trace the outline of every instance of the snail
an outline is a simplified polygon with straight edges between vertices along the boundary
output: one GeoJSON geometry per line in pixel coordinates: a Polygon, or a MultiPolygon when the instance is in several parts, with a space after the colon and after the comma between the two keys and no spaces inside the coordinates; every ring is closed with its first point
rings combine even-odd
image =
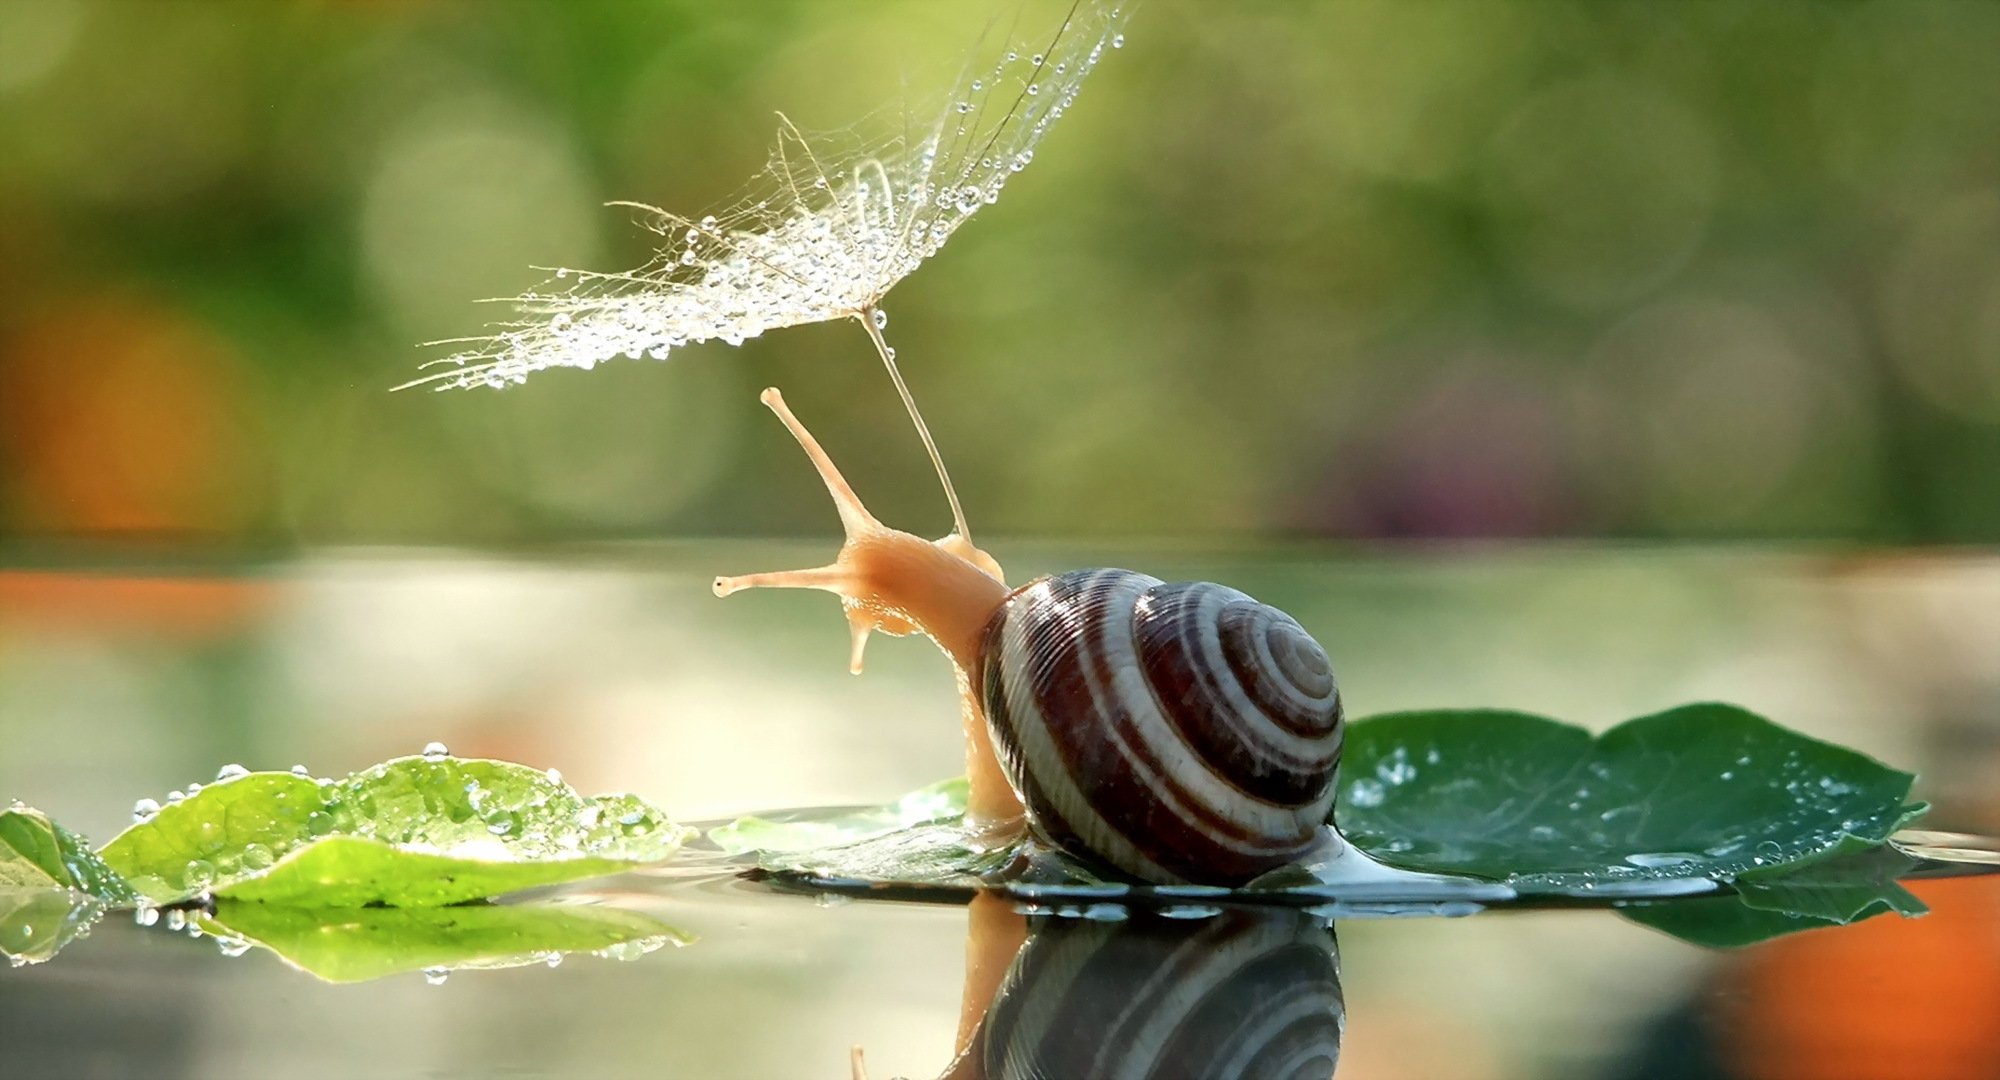
{"type": "Polygon", "coordinates": [[[868,633],[925,633],[953,660],[958,676],[967,749],[968,827],[987,837],[1011,836],[1022,825],[1063,853],[1140,882],[1236,886],[1340,842],[1329,824],[1345,725],[1338,685],[1324,649],[1287,614],[1213,583],[1169,583],[1124,569],[1076,570],[1008,588],[998,563],[958,531],[933,542],[884,525],[868,512],[833,463],[773,387],[760,396],[805,450],[833,498],[847,538],[834,562],[823,567],[716,578],[716,595],[763,587],[820,589],[840,596],[852,632],[851,668],[858,673],[868,633]]]}

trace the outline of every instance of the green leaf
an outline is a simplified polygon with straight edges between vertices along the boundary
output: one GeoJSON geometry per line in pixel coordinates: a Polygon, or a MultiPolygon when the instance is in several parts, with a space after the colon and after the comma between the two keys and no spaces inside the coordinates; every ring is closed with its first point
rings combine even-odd
{"type": "Polygon", "coordinates": [[[406,907],[443,906],[492,897],[531,888],[615,874],[655,860],[580,856],[511,859],[503,852],[482,852],[480,857],[457,857],[356,836],[334,836],[303,846],[264,872],[224,886],[215,895],[229,899],[298,907],[354,908],[373,904],[406,907]]]}
{"type": "Polygon", "coordinates": [[[462,905],[452,907],[337,909],[325,907],[297,907],[224,900],[198,921],[204,930],[221,938],[243,940],[271,951],[292,966],[331,983],[355,983],[422,969],[502,968],[549,962],[566,954],[585,953],[627,961],[669,944],[680,945],[692,940],[687,934],[644,914],[616,908],[568,904],[462,905]]]}
{"type": "Polygon", "coordinates": [[[117,905],[131,902],[137,898],[130,885],[91,851],[86,840],[58,825],[41,812],[18,804],[0,814],[0,889],[19,890],[47,889],[76,891],[108,904],[117,905]]]}
{"type": "Polygon", "coordinates": [[[955,821],[964,815],[968,794],[968,781],[962,777],[941,781],[907,794],[887,806],[860,808],[829,815],[800,814],[782,817],[744,817],[709,831],[708,839],[727,853],[811,851],[844,845],[935,822],[955,821]]]}
{"type": "Polygon", "coordinates": [[[1594,739],[1579,728],[1531,715],[1492,711],[1446,711],[1394,714],[1355,722],[1349,729],[1336,820],[1345,835],[1377,859],[1406,869],[1497,878],[1525,891],[1584,892],[1614,882],[1699,878],[1722,880],[1798,866],[1878,845],[1924,809],[1906,804],[1913,777],[1849,750],[1800,735],[1732,705],[1696,704],[1625,722],[1594,739]]]}
{"type": "Polygon", "coordinates": [[[218,782],[131,828],[104,847],[104,858],[157,904],[201,894],[300,906],[441,905],[613,873],[669,858],[691,832],[630,794],[585,798],[549,774],[520,765],[489,760],[411,757],[388,762],[336,782],[320,782],[286,773],[253,773],[218,782]]]}
{"type": "Polygon", "coordinates": [[[1917,865],[1916,861],[1887,846],[1861,855],[1823,861],[1786,874],[1766,875],[1738,880],[1735,894],[1634,905],[1620,911],[1630,920],[1708,948],[1737,948],[1796,932],[1846,925],[1890,912],[1913,918],[1928,912],[1923,902],[1900,884],[1899,877],[1917,865]]]}
{"type": "Polygon", "coordinates": [[[0,885],[0,955],[5,955],[14,966],[47,961],[71,941],[85,935],[105,910],[105,904],[97,898],[75,890],[40,887],[25,888],[0,885]]]}
{"type": "Polygon", "coordinates": [[[318,781],[285,773],[260,772],[210,784],[191,797],[164,806],[150,819],[131,826],[100,849],[103,859],[153,903],[173,903],[255,874],[270,867],[282,854],[315,836],[325,835],[334,828],[318,781]]]}
{"type": "Polygon", "coordinates": [[[964,888],[976,887],[983,876],[998,869],[1014,858],[1015,846],[983,851],[970,846],[965,831],[955,821],[927,824],[875,836],[857,842],[811,851],[762,853],[759,862],[766,870],[828,883],[892,883],[964,888]]]}

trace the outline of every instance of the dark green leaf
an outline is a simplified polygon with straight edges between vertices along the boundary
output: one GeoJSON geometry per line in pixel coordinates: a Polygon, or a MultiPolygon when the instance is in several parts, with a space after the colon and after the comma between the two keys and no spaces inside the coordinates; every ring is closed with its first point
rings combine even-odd
{"type": "Polygon", "coordinates": [[[543,904],[357,909],[307,908],[224,900],[198,921],[203,929],[221,938],[247,941],[274,952],[292,966],[332,983],[354,983],[422,969],[502,968],[549,961],[573,952],[630,960],[665,945],[687,943],[689,936],[647,915],[611,907],[543,904]]]}
{"type": "Polygon", "coordinates": [[[1622,909],[1628,919],[1694,943],[1713,948],[1736,948],[1796,932],[1845,925],[1890,912],[1913,918],[1928,912],[1924,903],[1900,884],[1899,877],[1916,866],[1916,861],[1888,846],[1863,854],[1819,862],[1789,873],[1759,875],[1738,880],[1733,894],[1642,904],[1622,909]]]}
{"type": "Polygon", "coordinates": [[[1349,729],[1336,822],[1350,839],[1381,861],[1414,870],[1490,877],[1529,891],[1586,891],[1613,882],[1698,878],[1724,879],[1792,867],[1876,846],[1923,809],[1906,804],[1913,777],[1846,749],[1800,735],[1733,706],[1701,703],[1626,722],[1593,739],[1580,728],[1514,712],[1454,711],[1394,714],[1356,722],[1349,729]]]}

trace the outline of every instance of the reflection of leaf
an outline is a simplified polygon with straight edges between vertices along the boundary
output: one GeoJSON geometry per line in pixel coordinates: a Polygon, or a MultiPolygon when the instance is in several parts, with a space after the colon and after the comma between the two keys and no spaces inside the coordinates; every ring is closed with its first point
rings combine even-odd
{"type": "Polygon", "coordinates": [[[1785,874],[1762,874],[1735,882],[1735,894],[1635,905],[1620,910],[1631,920],[1691,942],[1713,948],[1735,948],[1795,932],[1845,925],[1890,912],[1913,918],[1928,912],[1925,904],[1901,885],[1898,879],[1918,864],[1894,848],[1883,847],[1867,853],[1822,861],[1785,874]]]}
{"type": "Polygon", "coordinates": [[[601,906],[539,904],[357,909],[305,908],[224,900],[199,921],[203,929],[220,937],[246,940],[274,952],[293,966],[332,983],[354,983],[419,969],[494,968],[524,965],[582,951],[627,960],[667,944],[686,944],[689,936],[642,913],[601,906]]]}
{"type": "Polygon", "coordinates": [[[0,885],[0,952],[16,965],[46,961],[71,941],[85,934],[102,914],[104,903],[74,890],[45,888],[24,888],[0,885]]]}
{"type": "Polygon", "coordinates": [[[1563,892],[1625,881],[1738,877],[1875,847],[1923,809],[1905,803],[1913,777],[1849,750],[1799,735],[1731,705],[1697,704],[1626,722],[1593,739],[1584,730],[1539,717],[1493,711],[1448,711],[1395,714],[1357,722],[1349,728],[1336,821],[1348,837],[1379,860],[1409,869],[1502,878],[1522,889],[1563,892]]]}
{"type": "Polygon", "coordinates": [[[611,873],[670,857],[690,832],[629,794],[586,799],[550,775],[521,765],[476,759],[404,757],[329,784],[284,773],[252,773],[214,784],[127,830],[104,848],[104,858],[159,904],[202,893],[300,905],[443,904],[611,873]]]}
{"type": "Polygon", "coordinates": [[[829,816],[745,817],[709,831],[709,840],[730,854],[752,852],[788,852],[821,849],[857,842],[919,825],[960,818],[965,810],[968,787],[963,777],[942,781],[912,792],[886,806],[859,808],[829,816]]]}
{"type": "Polygon", "coordinates": [[[0,814],[0,889],[41,889],[74,890],[111,904],[128,903],[136,897],[128,884],[91,851],[87,841],[54,823],[43,813],[18,804],[0,814]]]}

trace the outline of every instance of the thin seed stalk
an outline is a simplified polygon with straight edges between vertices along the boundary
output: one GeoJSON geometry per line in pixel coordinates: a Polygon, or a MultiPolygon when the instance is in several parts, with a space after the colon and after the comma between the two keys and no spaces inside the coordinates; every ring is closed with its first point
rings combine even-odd
{"type": "Polygon", "coordinates": [[[887,345],[883,334],[876,324],[879,309],[872,304],[856,317],[873,343],[916,429],[940,480],[951,511],[956,534],[969,543],[971,539],[959,500],[940,453],[887,345]]]}

